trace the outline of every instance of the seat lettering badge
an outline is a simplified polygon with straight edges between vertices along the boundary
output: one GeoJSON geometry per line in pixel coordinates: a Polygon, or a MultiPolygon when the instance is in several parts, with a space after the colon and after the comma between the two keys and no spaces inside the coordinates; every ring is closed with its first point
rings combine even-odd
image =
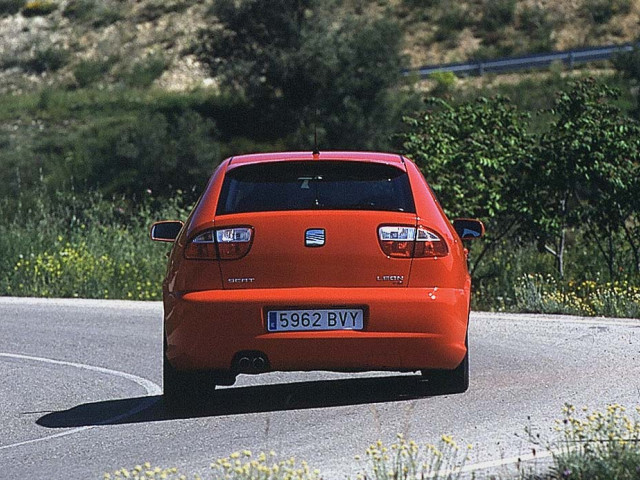
{"type": "Polygon", "coordinates": [[[305,246],[310,247],[321,247],[325,245],[325,229],[308,229],[305,233],[305,246]]]}

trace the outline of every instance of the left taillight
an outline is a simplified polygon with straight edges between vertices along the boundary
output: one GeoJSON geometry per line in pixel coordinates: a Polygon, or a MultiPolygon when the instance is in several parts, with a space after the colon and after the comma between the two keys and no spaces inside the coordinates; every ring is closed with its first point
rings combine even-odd
{"type": "Polygon", "coordinates": [[[233,260],[242,258],[248,253],[251,247],[253,235],[253,230],[248,227],[241,227],[239,228],[229,228],[216,230],[216,238],[220,259],[225,260],[233,260]]]}
{"type": "Polygon", "coordinates": [[[393,258],[431,258],[445,256],[448,254],[448,248],[446,243],[442,237],[436,233],[422,226],[417,227],[399,226],[381,226],[378,230],[379,241],[381,248],[386,255],[393,258]]]}
{"type": "Polygon", "coordinates": [[[251,247],[253,238],[253,229],[250,227],[233,227],[235,228],[212,229],[199,234],[188,243],[185,250],[185,257],[189,259],[212,260],[218,259],[225,260],[235,260],[244,257],[249,251],[251,247]]]}

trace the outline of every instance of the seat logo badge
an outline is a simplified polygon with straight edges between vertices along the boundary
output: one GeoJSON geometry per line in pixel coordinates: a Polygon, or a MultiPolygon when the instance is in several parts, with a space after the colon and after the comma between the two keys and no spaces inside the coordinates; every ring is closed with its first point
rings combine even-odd
{"type": "Polygon", "coordinates": [[[310,247],[321,247],[325,245],[325,229],[308,229],[305,233],[305,246],[310,247]]]}

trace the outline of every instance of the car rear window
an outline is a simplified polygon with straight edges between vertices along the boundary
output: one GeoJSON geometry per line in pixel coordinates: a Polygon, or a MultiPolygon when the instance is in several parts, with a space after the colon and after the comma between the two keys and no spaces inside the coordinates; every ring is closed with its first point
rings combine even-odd
{"type": "Polygon", "coordinates": [[[217,215],[252,212],[302,210],[360,210],[416,212],[407,174],[403,171],[390,165],[360,162],[302,161],[300,162],[275,162],[243,166],[230,170],[226,175],[217,209],[217,215]]]}

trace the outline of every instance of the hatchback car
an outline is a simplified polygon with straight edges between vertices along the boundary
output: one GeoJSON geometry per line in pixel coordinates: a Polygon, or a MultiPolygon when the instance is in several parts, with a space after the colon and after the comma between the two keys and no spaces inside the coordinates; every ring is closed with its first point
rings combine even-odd
{"type": "Polygon", "coordinates": [[[471,283],[467,268],[467,252],[461,240],[481,237],[485,229],[478,220],[464,219],[449,222],[417,166],[403,155],[366,152],[291,152],[236,156],[221,162],[186,222],[168,221],[154,223],[150,232],[152,240],[174,242],[163,287],[164,317],[164,396],[168,405],[209,393],[215,385],[232,385],[237,375],[277,371],[419,371],[429,381],[446,387],[449,393],[465,392],[469,385],[468,328],[471,283]]]}

